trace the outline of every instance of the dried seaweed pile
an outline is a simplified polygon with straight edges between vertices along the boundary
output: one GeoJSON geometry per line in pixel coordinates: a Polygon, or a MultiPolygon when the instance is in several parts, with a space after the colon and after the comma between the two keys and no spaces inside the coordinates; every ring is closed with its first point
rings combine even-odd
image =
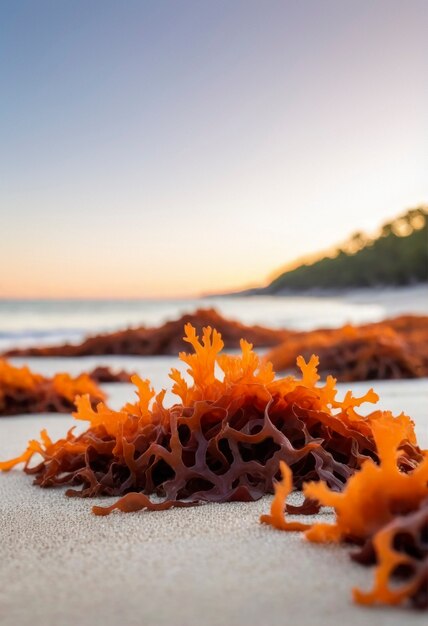
{"type": "Polygon", "coordinates": [[[401,316],[383,322],[356,327],[348,325],[338,329],[326,329],[292,334],[280,345],[272,349],[266,357],[277,370],[293,369],[297,355],[307,357],[314,352],[319,356],[323,372],[328,372],[338,378],[341,382],[389,379],[415,378],[428,376],[428,316],[401,316]]]}
{"type": "Polygon", "coordinates": [[[27,367],[16,367],[4,360],[0,359],[0,415],[13,415],[30,413],[51,412],[69,413],[73,410],[75,395],[87,394],[93,403],[104,399],[104,394],[90,377],[85,373],[73,379],[69,374],[63,373],[56,374],[53,378],[47,378],[33,372],[27,367]]]}
{"type": "Polygon", "coordinates": [[[360,551],[352,555],[353,559],[364,564],[376,563],[374,588],[369,592],[354,590],[354,599],[361,604],[381,603],[394,605],[407,602],[419,608],[428,608],[428,452],[412,468],[404,473],[399,466],[400,447],[408,432],[408,424],[385,415],[371,424],[379,458],[379,464],[369,458],[349,480],[342,493],[333,492],[324,481],[305,483],[302,490],[308,499],[322,505],[333,507],[337,518],[334,524],[318,523],[309,525],[287,520],[284,514],[286,498],[292,487],[292,472],[286,464],[281,464],[283,480],[275,485],[275,494],[270,515],[262,516],[261,521],[283,530],[303,530],[307,539],[314,542],[351,542],[361,546],[360,551]]]}
{"type": "Polygon", "coordinates": [[[240,340],[244,336],[256,347],[266,347],[276,345],[286,339],[290,333],[286,331],[267,328],[260,326],[247,326],[237,321],[226,319],[213,309],[198,309],[193,313],[184,315],[177,320],[169,321],[159,327],[150,328],[146,327],[130,328],[115,332],[97,335],[89,337],[80,344],[76,345],[67,344],[56,346],[48,346],[9,350],[5,356],[72,356],[70,357],[97,355],[138,355],[142,356],[159,355],[175,355],[181,350],[186,349],[183,340],[183,326],[190,322],[200,333],[205,325],[214,327],[221,333],[226,349],[238,349],[240,340]]]}
{"type": "MultiPolygon", "coordinates": [[[[300,487],[304,481],[322,479],[333,490],[340,491],[348,479],[367,458],[377,459],[372,426],[385,414],[378,410],[363,418],[356,410],[364,402],[376,402],[377,395],[371,389],[363,398],[354,398],[350,391],[341,403],[336,400],[335,379],[328,377],[324,386],[318,386],[317,358],[313,356],[308,363],[299,358],[302,378],[287,377],[276,381],[270,364],[261,364],[250,343],[241,341],[241,356],[222,355],[223,342],[219,333],[209,327],[204,329],[201,342],[190,324],[185,329],[185,340],[195,349],[193,354],[180,353],[180,358],[187,366],[192,382],[188,383],[177,370],[172,370],[170,376],[174,383],[172,390],[181,400],[169,408],[164,407],[164,390],[156,396],[148,381],[132,378],[138,388],[138,402],[126,405],[119,411],[113,411],[101,403],[94,411],[87,396],[77,399],[76,419],[89,421],[89,428],[81,434],[67,433],[64,439],[53,442],[44,431],[40,442],[32,441],[22,456],[0,465],[5,471],[22,461],[26,472],[35,476],[35,483],[42,487],[69,484],[68,495],[84,497],[101,495],[126,496],[109,509],[96,508],[95,513],[104,514],[115,508],[127,510],[166,508],[184,500],[189,504],[203,502],[250,501],[272,491],[274,477],[278,475],[279,461],[285,461],[293,468],[295,488],[300,487]],[[29,462],[35,454],[41,455],[42,461],[30,468],[29,462]],[[148,497],[155,494],[165,500],[160,504],[152,503],[148,497]]],[[[410,420],[402,416],[389,419],[407,425],[401,444],[400,463],[403,468],[411,468],[420,456],[410,420]]]]}

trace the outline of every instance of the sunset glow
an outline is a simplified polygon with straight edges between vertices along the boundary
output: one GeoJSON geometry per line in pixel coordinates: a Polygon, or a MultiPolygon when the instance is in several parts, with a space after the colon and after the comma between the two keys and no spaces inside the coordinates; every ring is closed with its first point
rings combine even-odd
{"type": "Polygon", "coordinates": [[[117,2],[4,3],[0,15],[1,73],[2,188],[0,192],[2,245],[0,249],[0,297],[114,297],[172,297],[231,290],[264,283],[278,269],[300,257],[331,247],[356,230],[374,231],[382,222],[428,199],[428,121],[428,93],[421,78],[428,75],[427,19],[426,2],[379,1],[375,2],[247,2],[130,3],[126,10],[117,2]]]}

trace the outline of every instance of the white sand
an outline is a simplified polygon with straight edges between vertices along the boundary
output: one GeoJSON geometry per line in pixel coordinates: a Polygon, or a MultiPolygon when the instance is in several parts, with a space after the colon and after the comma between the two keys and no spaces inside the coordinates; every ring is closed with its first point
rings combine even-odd
{"type": "MultiPolygon", "coordinates": [[[[258,523],[259,514],[268,510],[270,498],[251,504],[236,503],[154,513],[114,514],[105,518],[96,518],[89,510],[94,501],[65,498],[62,490],[42,490],[31,485],[31,479],[17,470],[0,476],[0,524],[2,540],[0,550],[0,623],[5,626],[91,626],[98,623],[107,626],[118,624],[142,626],[271,626],[293,624],[306,626],[346,624],[350,626],[426,624],[426,614],[386,608],[368,609],[353,605],[350,592],[353,586],[370,587],[373,572],[350,561],[346,548],[310,545],[298,534],[281,533],[258,523]]],[[[53,436],[60,436],[70,424],[70,417],[49,415],[0,419],[0,459],[9,458],[22,451],[26,441],[46,425],[53,436]]],[[[375,385],[382,393],[384,405],[396,412],[406,410],[414,417],[421,438],[428,446],[428,430],[426,414],[427,384],[425,380],[375,385]]],[[[120,404],[123,395],[129,398],[129,386],[108,387],[114,390],[113,404],[120,404]]],[[[107,499],[98,499],[96,503],[107,503],[107,499]]]]}

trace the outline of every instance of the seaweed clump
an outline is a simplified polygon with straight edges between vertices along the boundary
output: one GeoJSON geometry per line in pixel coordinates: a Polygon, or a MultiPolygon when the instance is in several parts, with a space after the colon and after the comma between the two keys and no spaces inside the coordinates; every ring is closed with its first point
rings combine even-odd
{"type": "MultiPolygon", "coordinates": [[[[32,441],[22,456],[0,465],[0,469],[8,470],[21,461],[25,463],[24,471],[35,476],[35,483],[40,486],[69,485],[68,496],[89,497],[103,495],[122,497],[119,502],[108,508],[94,507],[95,514],[106,514],[116,508],[124,510],[167,508],[178,505],[185,506],[202,502],[252,501],[273,490],[273,479],[279,476],[279,462],[284,461],[293,469],[294,487],[299,488],[305,481],[322,479],[333,491],[340,491],[353,473],[368,459],[378,460],[372,426],[383,418],[384,412],[376,411],[363,418],[356,410],[363,402],[376,402],[379,397],[371,390],[361,398],[355,398],[349,391],[342,402],[336,400],[335,378],[328,377],[324,385],[318,386],[317,357],[312,356],[308,363],[302,358],[297,359],[302,377],[289,376],[276,381],[271,364],[261,363],[248,342],[241,340],[241,354],[237,356],[222,354],[223,342],[220,334],[209,327],[204,328],[201,342],[191,324],[185,326],[185,341],[193,347],[193,354],[180,353],[180,358],[188,367],[189,383],[176,368],[171,371],[172,391],[180,400],[167,409],[164,405],[165,390],[156,395],[149,382],[134,375],[138,398],[135,403],[128,403],[119,411],[111,410],[101,402],[94,411],[87,396],[78,398],[75,419],[89,421],[89,428],[80,434],[69,431],[64,438],[54,443],[44,431],[40,442],[32,441]],[[35,453],[43,458],[37,465],[30,467],[30,462],[35,453]],[[164,500],[157,504],[149,498],[155,494],[164,500]]],[[[402,416],[394,418],[390,420],[405,425],[401,442],[399,463],[405,470],[413,467],[420,455],[410,420],[402,416]]]]}
{"type": "Polygon", "coordinates": [[[267,359],[271,361],[277,370],[293,369],[297,354],[306,357],[314,352],[319,356],[323,372],[328,372],[343,382],[389,379],[408,379],[428,376],[428,317],[406,315],[376,323],[359,326],[348,325],[335,329],[320,329],[306,332],[294,333],[267,354],[267,359]]]}
{"type": "Polygon", "coordinates": [[[113,371],[110,367],[106,366],[97,366],[88,373],[89,377],[94,381],[99,384],[108,383],[127,383],[131,382],[133,374],[123,369],[118,371],[113,371]]]}
{"type": "Polygon", "coordinates": [[[376,563],[374,590],[367,592],[354,589],[354,599],[361,604],[385,603],[393,605],[408,602],[419,608],[428,608],[428,453],[424,454],[413,468],[403,473],[399,466],[400,446],[407,433],[408,425],[405,421],[393,420],[387,414],[371,424],[380,462],[368,459],[349,480],[342,493],[334,493],[324,481],[307,483],[303,487],[304,496],[320,505],[333,507],[337,520],[332,524],[322,523],[304,524],[287,520],[284,514],[286,498],[291,489],[292,479],[291,470],[282,462],[283,481],[275,485],[275,494],[270,515],[262,516],[261,521],[283,530],[302,530],[309,541],[318,543],[331,542],[344,542],[361,545],[360,551],[352,555],[353,559],[364,564],[376,563]]]}
{"type": "Polygon", "coordinates": [[[138,355],[142,356],[161,355],[175,355],[186,347],[183,341],[183,325],[191,323],[200,333],[205,326],[215,327],[222,334],[222,338],[227,349],[235,349],[239,348],[241,336],[245,338],[257,347],[268,347],[276,345],[284,340],[290,335],[290,331],[263,327],[258,325],[252,326],[245,325],[237,321],[225,318],[212,308],[198,309],[192,313],[183,314],[179,319],[167,321],[163,325],[156,327],[143,327],[129,328],[113,332],[89,336],[81,343],[76,345],[70,344],[12,349],[7,352],[5,356],[64,356],[77,357],[95,355],[138,355]]]}
{"type": "Polygon", "coordinates": [[[239,349],[239,339],[244,336],[256,347],[271,347],[266,359],[271,362],[277,371],[294,370],[299,354],[308,360],[313,353],[319,356],[323,374],[330,373],[342,382],[388,379],[417,378],[428,376],[428,316],[405,315],[375,323],[358,326],[347,325],[340,328],[305,331],[249,326],[224,318],[214,309],[199,309],[155,328],[143,327],[131,328],[88,337],[82,343],[75,345],[70,344],[12,349],[5,356],[77,356],[122,354],[137,355],[174,355],[185,347],[182,336],[182,328],[185,323],[190,323],[200,332],[204,326],[214,327],[221,332],[226,349],[239,349]]]}
{"type": "Polygon", "coordinates": [[[105,398],[104,394],[94,381],[86,373],[74,378],[66,373],[58,373],[51,378],[47,378],[30,370],[27,366],[21,367],[15,367],[4,359],[0,359],[0,415],[7,416],[31,413],[50,412],[69,413],[73,410],[75,397],[82,394],[88,394],[91,403],[96,403],[105,398]]]}

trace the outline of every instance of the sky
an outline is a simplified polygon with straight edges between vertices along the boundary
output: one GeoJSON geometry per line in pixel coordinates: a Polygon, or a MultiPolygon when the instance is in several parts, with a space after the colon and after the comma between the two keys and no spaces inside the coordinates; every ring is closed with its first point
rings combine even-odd
{"type": "Polygon", "coordinates": [[[340,242],[356,229],[372,231],[384,221],[428,200],[428,2],[424,0],[280,0],[126,0],[34,0],[0,1],[0,297],[34,298],[85,297],[104,298],[177,297],[264,284],[278,269],[294,259],[340,242]]]}

